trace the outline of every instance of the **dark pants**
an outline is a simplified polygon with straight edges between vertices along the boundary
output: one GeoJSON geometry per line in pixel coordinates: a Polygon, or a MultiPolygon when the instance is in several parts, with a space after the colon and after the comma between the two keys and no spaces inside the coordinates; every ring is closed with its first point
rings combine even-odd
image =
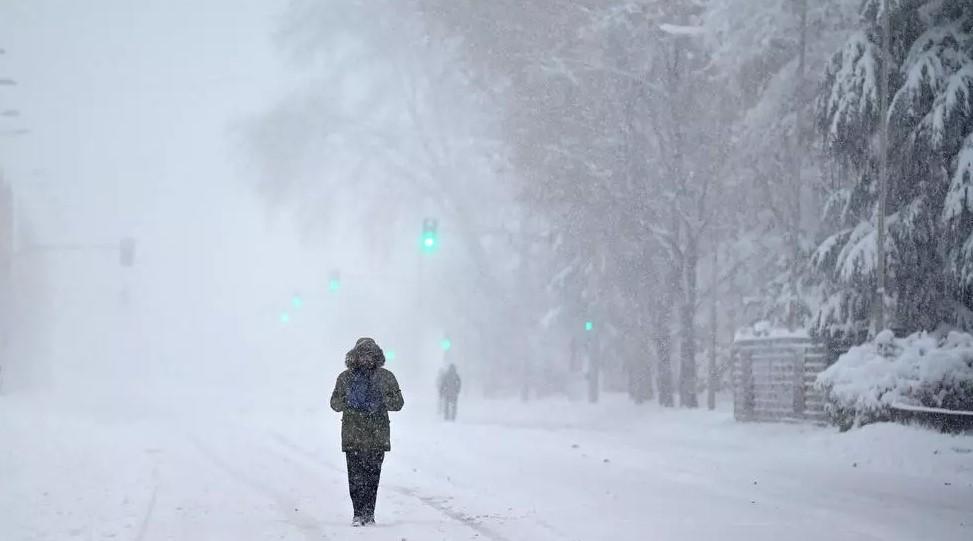
{"type": "Polygon", "coordinates": [[[445,420],[452,421],[456,420],[458,397],[454,396],[445,396],[444,412],[444,416],[445,420]]]}
{"type": "Polygon", "coordinates": [[[362,451],[347,451],[346,456],[349,485],[349,489],[354,511],[354,516],[362,518],[374,518],[377,493],[385,451],[362,451]]]}

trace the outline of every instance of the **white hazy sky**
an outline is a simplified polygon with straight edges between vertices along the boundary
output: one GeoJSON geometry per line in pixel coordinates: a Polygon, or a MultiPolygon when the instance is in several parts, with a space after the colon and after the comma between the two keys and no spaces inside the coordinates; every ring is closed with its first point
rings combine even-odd
{"type": "Polygon", "coordinates": [[[138,261],[135,269],[121,269],[113,252],[32,252],[25,258],[40,262],[51,277],[57,322],[47,324],[62,333],[51,340],[66,357],[125,357],[118,349],[97,355],[93,342],[110,333],[137,337],[142,350],[157,352],[169,363],[191,350],[196,356],[221,355],[241,336],[268,332],[293,289],[317,268],[285,219],[272,222],[246,179],[245,157],[234,144],[234,126],[274,105],[299,76],[276,50],[274,35],[287,0],[0,0],[0,76],[17,79],[17,87],[0,87],[0,109],[16,108],[22,112],[19,119],[0,118],[0,131],[27,127],[32,133],[22,137],[0,137],[0,163],[36,233],[35,240],[42,243],[115,243],[126,235],[138,238],[138,261]],[[134,288],[140,319],[128,315],[126,331],[113,326],[117,293],[126,281],[134,288]]]}
{"type": "Polygon", "coordinates": [[[22,117],[17,120],[4,119],[5,127],[29,127],[30,136],[0,139],[0,157],[11,180],[20,185],[23,199],[48,211],[50,202],[58,205],[57,230],[50,229],[53,223],[41,223],[50,234],[95,238],[140,233],[163,206],[170,217],[175,210],[187,219],[222,211],[210,206],[243,183],[229,182],[240,171],[228,135],[234,122],[267,106],[285,85],[286,70],[275,51],[272,36],[285,0],[0,0],[0,47],[7,51],[0,59],[0,75],[17,79],[17,88],[0,87],[0,107],[20,109],[22,117]]]}

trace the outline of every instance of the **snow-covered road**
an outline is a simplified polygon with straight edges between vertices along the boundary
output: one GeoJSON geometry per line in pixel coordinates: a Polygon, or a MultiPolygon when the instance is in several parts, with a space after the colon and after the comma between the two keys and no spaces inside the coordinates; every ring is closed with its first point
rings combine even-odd
{"type": "Polygon", "coordinates": [[[36,397],[4,397],[0,415],[0,535],[3,540],[121,539],[130,540],[247,540],[294,539],[526,540],[809,539],[972,539],[973,531],[973,440],[883,424],[844,435],[813,427],[734,424],[726,413],[667,411],[632,406],[617,398],[595,407],[564,402],[541,402],[526,407],[507,402],[468,404],[460,423],[448,425],[435,421],[427,405],[418,403],[393,421],[393,451],[386,460],[376,528],[351,529],[343,457],[338,450],[336,416],[318,404],[262,409],[253,406],[174,412],[161,409],[101,410],[87,406],[68,412],[36,397]]]}

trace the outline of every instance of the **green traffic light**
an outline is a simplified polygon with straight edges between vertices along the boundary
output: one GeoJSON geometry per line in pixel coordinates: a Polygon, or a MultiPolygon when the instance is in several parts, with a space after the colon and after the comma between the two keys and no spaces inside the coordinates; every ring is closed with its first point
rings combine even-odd
{"type": "Polygon", "coordinates": [[[438,220],[431,218],[424,218],[422,225],[422,233],[420,245],[423,251],[430,253],[434,251],[438,248],[438,220]]]}
{"type": "Polygon", "coordinates": [[[450,339],[446,338],[444,338],[440,343],[441,349],[444,351],[449,351],[451,348],[451,343],[450,339]]]}
{"type": "Polygon", "coordinates": [[[422,243],[422,247],[425,252],[431,252],[436,250],[438,244],[437,239],[434,233],[427,233],[423,235],[422,243]]]}
{"type": "Polygon", "coordinates": [[[594,326],[593,322],[589,320],[590,321],[586,321],[584,326],[585,330],[585,331],[589,332],[593,330],[594,326]]]}
{"type": "Polygon", "coordinates": [[[392,350],[388,349],[390,350],[385,350],[384,354],[387,361],[394,361],[396,357],[396,353],[395,350],[392,350]]]}
{"type": "Polygon", "coordinates": [[[333,292],[337,292],[340,288],[341,284],[340,280],[336,279],[331,279],[329,283],[329,290],[333,292]]]}
{"type": "Polygon", "coordinates": [[[303,298],[296,294],[291,298],[291,303],[294,309],[298,310],[302,308],[304,304],[303,298]]]}
{"type": "Polygon", "coordinates": [[[282,312],[279,317],[279,320],[281,324],[285,325],[289,323],[291,318],[290,314],[286,312],[282,312]]]}

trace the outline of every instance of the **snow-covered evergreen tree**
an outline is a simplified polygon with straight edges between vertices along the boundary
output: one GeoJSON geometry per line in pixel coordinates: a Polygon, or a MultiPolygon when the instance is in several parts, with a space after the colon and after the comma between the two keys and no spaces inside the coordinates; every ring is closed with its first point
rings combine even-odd
{"type": "MultiPolygon", "coordinates": [[[[943,323],[969,329],[973,323],[970,310],[973,287],[973,197],[969,189],[973,179],[973,4],[966,0],[889,1],[891,25],[889,136],[887,265],[889,269],[889,290],[894,309],[891,324],[906,331],[934,328],[943,323]]],[[[859,338],[867,329],[876,280],[876,220],[879,192],[877,179],[881,52],[880,18],[883,0],[868,0],[863,3],[861,27],[830,60],[818,104],[817,123],[830,157],[848,183],[833,193],[825,208],[825,220],[836,225],[836,231],[821,243],[812,260],[826,283],[826,298],[815,317],[815,328],[830,337],[859,338]]]]}

